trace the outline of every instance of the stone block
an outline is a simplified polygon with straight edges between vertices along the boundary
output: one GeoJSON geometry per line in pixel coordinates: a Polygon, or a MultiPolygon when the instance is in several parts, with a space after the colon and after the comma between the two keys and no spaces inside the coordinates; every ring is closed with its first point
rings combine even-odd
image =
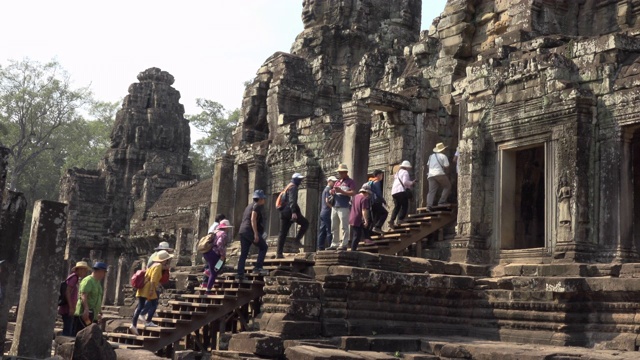
{"type": "Polygon", "coordinates": [[[343,350],[349,351],[356,350],[370,350],[370,341],[368,337],[360,336],[344,336],[340,338],[340,343],[339,348],[343,350]]]}
{"type": "Polygon", "coordinates": [[[461,345],[448,344],[443,346],[440,350],[439,355],[444,358],[465,359],[472,359],[472,356],[470,352],[461,345]]]}
{"type": "Polygon", "coordinates": [[[229,343],[229,350],[245,353],[250,353],[267,357],[281,357],[284,352],[284,347],[282,338],[262,332],[244,332],[242,333],[234,334],[229,343]]]}
{"type": "Polygon", "coordinates": [[[182,350],[180,351],[175,351],[173,355],[172,360],[196,360],[196,353],[192,350],[182,350]]]}
{"type": "Polygon", "coordinates": [[[372,351],[351,351],[350,353],[360,356],[364,359],[371,360],[397,360],[396,356],[385,353],[372,351]]]}
{"type": "Polygon", "coordinates": [[[117,356],[113,348],[102,335],[102,331],[97,324],[93,324],[77,333],[73,354],[73,360],[116,360],[117,356]]]}
{"type": "Polygon", "coordinates": [[[394,337],[392,336],[388,337],[382,336],[377,337],[370,338],[370,351],[388,351],[390,350],[404,352],[412,352],[419,351],[421,346],[421,339],[417,338],[408,337],[402,336],[394,337]]]}
{"type": "Polygon", "coordinates": [[[167,359],[156,355],[152,352],[145,350],[135,350],[119,348],[114,350],[118,360],[154,360],[167,359]]]}
{"type": "Polygon", "coordinates": [[[341,350],[333,349],[326,349],[305,345],[301,346],[296,346],[287,348],[284,355],[285,355],[287,359],[306,360],[361,360],[366,359],[361,356],[356,354],[341,350]]]}

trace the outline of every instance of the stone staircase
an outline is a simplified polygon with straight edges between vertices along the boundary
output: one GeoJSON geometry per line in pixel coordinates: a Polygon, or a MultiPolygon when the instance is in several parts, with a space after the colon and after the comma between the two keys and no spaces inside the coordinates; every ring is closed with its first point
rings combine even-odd
{"type": "Polygon", "coordinates": [[[431,212],[425,207],[417,209],[417,213],[408,215],[401,224],[395,227],[395,228],[380,235],[372,236],[373,245],[367,245],[362,242],[358,245],[358,250],[362,251],[387,255],[393,255],[401,253],[410,246],[415,244],[419,246],[421,244],[421,240],[456,221],[457,209],[455,205],[443,206],[433,207],[431,212]]]}
{"type": "MultiPolygon", "coordinates": [[[[216,281],[216,285],[212,289],[212,294],[207,295],[205,288],[196,287],[194,294],[181,294],[177,299],[169,301],[169,309],[158,310],[153,320],[159,326],[154,328],[146,328],[140,321],[137,326],[139,335],[122,332],[116,332],[104,333],[108,340],[119,344],[120,347],[132,349],[144,349],[155,352],[177,342],[207,325],[217,320],[222,319],[236,310],[263,296],[264,276],[249,273],[253,267],[247,266],[246,280],[240,281],[234,279],[234,273],[221,274],[216,281]]],[[[264,266],[264,270],[275,271],[300,272],[310,266],[313,262],[296,258],[286,258],[284,259],[267,259],[264,266]]]]}

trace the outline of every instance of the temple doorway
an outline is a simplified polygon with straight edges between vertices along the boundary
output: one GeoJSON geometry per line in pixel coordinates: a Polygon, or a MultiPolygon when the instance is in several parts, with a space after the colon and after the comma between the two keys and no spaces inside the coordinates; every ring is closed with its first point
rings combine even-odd
{"type": "Polygon", "coordinates": [[[544,143],[502,151],[501,158],[499,215],[500,213],[500,250],[512,250],[538,248],[545,248],[545,193],[546,189],[545,170],[545,148],[544,143]]]}

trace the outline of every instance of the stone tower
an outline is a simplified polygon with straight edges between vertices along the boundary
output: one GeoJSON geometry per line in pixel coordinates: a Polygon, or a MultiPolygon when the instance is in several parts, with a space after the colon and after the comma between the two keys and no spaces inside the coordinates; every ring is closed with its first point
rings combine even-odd
{"type": "Polygon", "coordinates": [[[156,68],[149,68],[138,75],[138,82],[131,85],[120,109],[117,113],[114,127],[111,136],[111,145],[97,171],[71,168],[62,179],[60,200],[69,204],[68,231],[68,256],[70,260],[83,257],[108,258],[107,249],[116,251],[119,246],[123,246],[133,217],[144,219],[146,212],[154,203],[165,189],[178,186],[180,182],[192,180],[191,163],[188,157],[190,146],[190,131],[188,122],[184,117],[184,106],[179,103],[180,93],[172,87],[175,78],[167,72],[156,68]]]}

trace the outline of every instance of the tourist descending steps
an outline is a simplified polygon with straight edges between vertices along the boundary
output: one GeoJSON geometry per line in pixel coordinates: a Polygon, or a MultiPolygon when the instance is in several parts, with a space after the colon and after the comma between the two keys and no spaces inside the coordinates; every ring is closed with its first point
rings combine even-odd
{"type": "MultiPolygon", "coordinates": [[[[153,264],[153,259],[157,256],[159,252],[164,250],[173,255],[174,250],[168,242],[160,242],[158,246],[154,249],[155,251],[149,258],[146,269],[150,268],[153,264]]],[[[162,285],[168,283],[170,276],[170,269],[166,268],[168,269],[163,269],[162,276],[160,281],[160,285],[156,290],[158,299],[163,290],[162,285]]],[[[147,301],[144,307],[139,315],[139,319],[146,316],[153,306],[153,302],[147,301]]]]}
{"type": "Polygon", "coordinates": [[[226,262],[226,247],[229,239],[228,232],[232,227],[229,220],[221,220],[215,231],[215,240],[211,249],[202,255],[207,262],[210,274],[208,278],[207,287],[207,294],[211,294],[211,289],[222,266],[222,264],[218,265],[218,261],[226,262]]]}
{"type": "MultiPolygon", "coordinates": [[[[354,196],[349,219],[351,235],[351,250],[353,251],[357,250],[358,244],[364,238],[365,244],[370,245],[374,244],[370,238],[368,228],[369,228],[370,208],[370,204],[369,200],[372,193],[371,189],[368,183],[365,183],[361,188],[356,196],[354,196]]],[[[341,248],[341,250],[346,250],[346,248],[341,248]]]]}
{"type": "Polygon", "coordinates": [[[333,238],[331,230],[331,214],[332,204],[330,191],[338,179],[334,176],[327,177],[327,185],[323,191],[321,197],[321,206],[318,237],[317,249],[320,250],[330,247],[333,238]]]}
{"type": "Polygon", "coordinates": [[[335,201],[332,209],[331,226],[333,237],[331,247],[326,250],[336,250],[338,247],[346,249],[350,238],[349,233],[349,223],[350,205],[351,197],[356,195],[356,186],[354,180],[349,177],[348,172],[348,168],[346,164],[340,164],[336,171],[339,174],[338,179],[335,183],[333,188],[330,193],[334,197],[335,201]],[[339,233],[342,229],[342,234],[339,233]]]}
{"type": "Polygon", "coordinates": [[[245,265],[248,254],[252,244],[258,247],[259,251],[257,261],[253,271],[261,275],[266,275],[266,271],[263,268],[264,261],[268,248],[266,241],[266,235],[265,231],[263,210],[265,202],[266,196],[263,190],[255,190],[253,194],[253,203],[248,205],[244,211],[241,223],[239,230],[239,234],[241,246],[241,252],[238,264],[236,279],[242,281],[245,277],[245,265]]]}
{"type": "Polygon", "coordinates": [[[145,283],[143,287],[137,290],[136,295],[138,299],[138,305],[133,315],[132,324],[129,328],[132,333],[136,335],[139,335],[137,328],[138,318],[144,307],[147,302],[151,302],[152,304],[147,314],[145,325],[147,327],[158,327],[152,320],[158,305],[158,295],[157,291],[162,275],[163,270],[170,268],[170,260],[174,257],[165,250],[161,250],[151,258],[152,266],[146,269],[145,276],[145,283]]]}
{"type": "Polygon", "coordinates": [[[398,223],[402,222],[406,216],[408,211],[409,201],[413,196],[413,185],[419,181],[415,180],[411,180],[408,170],[412,168],[411,163],[406,160],[401,163],[399,171],[395,175],[392,187],[392,195],[394,202],[394,207],[388,226],[393,229],[396,225],[396,218],[398,223]]]}
{"type": "Polygon", "coordinates": [[[101,283],[105,276],[109,266],[103,262],[96,262],[93,266],[93,271],[91,275],[87,276],[81,281],[78,292],[79,296],[74,315],[74,330],[76,333],[93,323],[98,322],[102,316],[101,309],[103,297],[103,289],[101,283]]]}
{"type": "Polygon", "coordinates": [[[84,261],[80,261],[71,269],[71,273],[67,277],[65,281],[64,291],[63,298],[59,300],[58,313],[62,316],[63,324],[63,329],[62,336],[76,336],[76,332],[74,330],[74,313],[77,303],[79,286],[82,279],[86,277],[90,270],[88,263],[84,261]]]}
{"type": "Polygon", "coordinates": [[[447,199],[451,191],[451,184],[448,176],[446,173],[449,167],[449,161],[446,155],[441,153],[447,148],[443,143],[438,143],[433,150],[434,153],[429,157],[427,164],[429,169],[428,174],[428,179],[429,191],[427,197],[427,209],[431,212],[438,189],[443,191],[438,202],[438,206],[448,206],[447,199]]]}
{"type": "Polygon", "coordinates": [[[282,200],[280,208],[279,206],[281,224],[277,247],[277,258],[283,258],[284,244],[290,228],[293,223],[299,224],[300,228],[297,233],[295,239],[295,245],[301,246],[300,241],[307,231],[309,224],[308,220],[302,215],[298,202],[298,189],[304,178],[304,176],[298,173],[294,173],[290,182],[285,189],[281,196],[282,200]]]}
{"type": "Polygon", "coordinates": [[[382,228],[388,216],[388,212],[386,208],[387,204],[385,199],[384,199],[382,187],[382,181],[384,178],[384,172],[377,168],[373,173],[373,178],[368,182],[371,188],[372,194],[370,198],[371,208],[372,227],[371,231],[380,234],[382,233],[382,228]]]}

